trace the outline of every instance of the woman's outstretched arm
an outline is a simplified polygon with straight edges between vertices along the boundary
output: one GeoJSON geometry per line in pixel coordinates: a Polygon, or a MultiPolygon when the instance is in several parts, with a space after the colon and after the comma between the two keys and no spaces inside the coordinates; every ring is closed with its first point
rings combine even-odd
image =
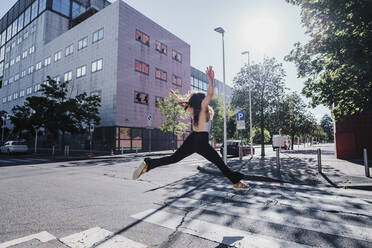
{"type": "Polygon", "coordinates": [[[214,92],[213,82],[214,76],[214,72],[212,68],[212,66],[208,66],[210,67],[207,67],[206,73],[208,77],[209,85],[206,96],[202,102],[202,104],[204,107],[208,106],[213,96],[214,92]]]}

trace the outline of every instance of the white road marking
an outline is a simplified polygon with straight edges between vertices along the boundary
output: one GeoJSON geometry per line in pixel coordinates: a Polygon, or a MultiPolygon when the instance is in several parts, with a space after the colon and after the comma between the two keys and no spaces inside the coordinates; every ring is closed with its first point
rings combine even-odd
{"type": "Polygon", "coordinates": [[[0,244],[0,248],[5,248],[19,244],[25,242],[29,241],[33,239],[37,239],[42,242],[47,242],[51,240],[56,239],[56,237],[45,231],[39,233],[31,235],[21,238],[16,239],[0,244]]]}
{"type": "Polygon", "coordinates": [[[59,240],[71,248],[119,248],[125,247],[126,248],[144,248],[147,246],[142,244],[126,238],[122,236],[118,235],[113,235],[113,233],[99,227],[95,227],[88,230],[65,237],[59,240]]]}
{"type": "MultiPolygon", "coordinates": [[[[257,247],[264,248],[289,247],[287,248],[296,247],[311,247],[303,244],[277,239],[264,235],[251,233],[246,231],[236,229],[219,225],[196,219],[186,218],[184,222],[178,230],[182,232],[220,243],[240,248],[257,247]]],[[[165,211],[158,211],[154,209],[150,209],[143,212],[130,216],[144,221],[154,224],[169,228],[174,230],[180,224],[184,216],[169,213],[165,211]]]]}
{"type": "Polygon", "coordinates": [[[231,206],[225,207],[207,202],[188,198],[182,198],[172,203],[171,206],[182,208],[192,207],[229,215],[238,216],[243,219],[246,219],[262,221],[308,230],[355,239],[372,242],[372,228],[340,223],[341,222],[334,222],[298,216],[290,214],[279,213],[272,210],[253,209],[251,208],[231,206]]]}

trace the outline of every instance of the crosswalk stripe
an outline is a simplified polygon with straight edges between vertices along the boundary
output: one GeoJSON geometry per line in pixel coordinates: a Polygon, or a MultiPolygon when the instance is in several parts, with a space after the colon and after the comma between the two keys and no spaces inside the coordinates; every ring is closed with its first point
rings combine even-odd
{"type": "Polygon", "coordinates": [[[238,216],[243,219],[248,219],[268,222],[308,230],[355,239],[357,239],[372,242],[372,228],[358,226],[336,222],[322,220],[286,214],[266,209],[260,209],[232,206],[222,207],[206,201],[202,201],[188,198],[183,198],[171,203],[171,206],[181,208],[186,208],[190,207],[195,208],[201,208],[201,209],[229,215],[238,216]]]}
{"type": "Polygon", "coordinates": [[[71,248],[119,248],[125,247],[126,248],[144,248],[147,246],[142,244],[126,238],[120,235],[113,235],[113,233],[99,227],[95,227],[85,231],[68,236],[60,239],[61,242],[65,244],[71,248]]]}
{"type": "Polygon", "coordinates": [[[19,244],[29,241],[33,239],[37,239],[42,242],[48,242],[48,241],[56,239],[56,237],[45,231],[39,233],[30,235],[25,237],[20,238],[5,242],[0,244],[0,248],[5,248],[13,246],[19,244]]]}
{"type": "MultiPolygon", "coordinates": [[[[287,248],[296,247],[311,247],[302,244],[284,240],[276,239],[265,235],[257,234],[224,226],[219,225],[197,219],[185,218],[184,222],[178,230],[185,233],[220,243],[240,248],[257,247],[264,248],[289,247],[287,248]]],[[[171,229],[176,229],[179,224],[183,220],[183,216],[166,212],[162,210],[158,211],[154,209],[150,209],[145,211],[131,216],[131,217],[171,229]]]]}
{"type": "MultiPolygon", "coordinates": [[[[332,202],[319,204],[315,201],[308,200],[307,202],[304,202],[304,199],[281,199],[274,196],[269,198],[265,197],[257,196],[249,194],[245,195],[239,195],[227,192],[216,191],[212,190],[206,190],[202,193],[194,193],[193,196],[194,200],[197,196],[200,200],[206,195],[216,196],[228,199],[232,201],[240,202],[244,202],[254,204],[267,204],[268,202],[272,202],[277,201],[279,204],[286,205],[303,209],[305,208],[309,209],[313,209],[325,211],[337,211],[365,215],[371,213],[372,209],[370,205],[357,204],[353,204],[345,207],[334,204],[332,202]]],[[[311,195],[308,196],[311,198],[311,195]]]]}

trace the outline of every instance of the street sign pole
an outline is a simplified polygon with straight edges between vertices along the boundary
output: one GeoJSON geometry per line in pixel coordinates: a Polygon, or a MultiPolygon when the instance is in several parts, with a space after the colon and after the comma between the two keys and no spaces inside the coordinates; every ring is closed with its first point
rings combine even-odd
{"type": "MultiPolygon", "coordinates": [[[[244,112],[238,112],[237,115],[237,128],[239,133],[239,130],[241,130],[245,129],[245,116],[244,112]]],[[[240,136],[241,138],[239,148],[239,159],[242,160],[243,153],[242,146],[242,132],[240,136]]]]}
{"type": "Polygon", "coordinates": [[[147,127],[149,130],[149,152],[151,152],[151,137],[152,121],[152,116],[153,115],[149,114],[147,116],[147,127]]]}

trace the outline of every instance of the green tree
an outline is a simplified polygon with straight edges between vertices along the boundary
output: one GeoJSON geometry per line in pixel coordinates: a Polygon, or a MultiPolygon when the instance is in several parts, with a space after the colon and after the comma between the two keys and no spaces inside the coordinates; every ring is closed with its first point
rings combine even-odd
{"type": "MultiPolygon", "coordinates": [[[[253,143],[260,143],[261,141],[261,131],[259,127],[254,127],[252,131],[253,135],[252,137],[253,141],[253,143]]],[[[270,136],[271,138],[269,131],[265,129],[264,132],[264,143],[266,144],[270,142],[270,136]]]]}
{"type": "Polygon", "coordinates": [[[327,141],[334,142],[334,138],[333,123],[332,118],[327,114],[325,114],[322,118],[320,124],[320,125],[324,131],[327,135],[327,141]]]}
{"type": "Polygon", "coordinates": [[[261,156],[265,156],[264,146],[265,140],[264,131],[268,125],[268,122],[273,121],[269,118],[272,113],[273,106],[277,104],[278,95],[284,94],[284,82],[285,72],[281,63],[278,63],[275,58],[265,58],[262,63],[243,67],[236,77],[234,79],[234,91],[232,103],[238,108],[243,110],[247,113],[249,113],[249,100],[248,95],[250,84],[251,86],[252,94],[252,114],[254,122],[253,125],[258,124],[261,133],[261,156]]]}
{"type": "Polygon", "coordinates": [[[13,115],[11,116],[11,120],[14,126],[14,132],[20,132],[23,130],[27,130],[32,131],[36,137],[35,131],[42,127],[56,136],[58,136],[60,131],[62,134],[62,147],[64,144],[64,138],[66,131],[72,134],[85,132],[90,123],[99,124],[100,120],[98,116],[98,109],[100,106],[100,100],[99,96],[89,96],[85,93],[79,94],[73,98],[68,96],[69,89],[68,91],[69,82],[62,82],[58,83],[47,76],[47,82],[41,85],[40,93],[41,91],[41,96],[34,96],[26,98],[25,106],[16,106],[12,109],[13,115]]]}
{"type": "Polygon", "coordinates": [[[188,127],[189,123],[184,123],[188,116],[188,114],[184,109],[184,108],[177,103],[171,95],[169,92],[169,96],[164,98],[163,100],[159,102],[159,106],[163,120],[163,121],[160,126],[160,130],[164,132],[169,132],[176,136],[184,133],[188,127]]]}
{"type": "MultiPolygon", "coordinates": [[[[214,116],[212,122],[211,133],[211,137],[217,141],[215,142],[223,142],[223,129],[224,125],[223,108],[223,102],[222,98],[218,95],[215,94],[212,98],[210,105],[213,108],[214,112],[214,116]]],[[[227,139],[236,137],[237,133],[236,126],[236,122],[233,108],[230,103],[226,103],[226,113],[227,139]]]]}
{"type": "Polygon", "coordinates": [[[363,111],[370,111],[372,107],[371,97],[372,93],[372,45],[372,16],[371,12],[372,2],[368,0],[323,0],[319,1],[307,0],[285,0],[291,4],[298,5],[301,9],[302,22],[306,29],[306,33],[310,36],[310,40],[305,44],[296,43],[293,50],[284,58],[296,64],[299,77],[306,79],[303,94],[312,99],[312,106],[322,104],[329,106],[335,105],[332,111],[337,121],[344,115],[351,115],[363,111]]]}

